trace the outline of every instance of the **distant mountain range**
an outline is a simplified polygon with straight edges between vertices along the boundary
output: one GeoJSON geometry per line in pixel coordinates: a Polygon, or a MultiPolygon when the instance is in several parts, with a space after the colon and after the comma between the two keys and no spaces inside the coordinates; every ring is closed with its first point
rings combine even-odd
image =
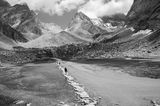
{"type": "Polygon", "coordinates": [[[70,58],[94,58],[123,57],[134,56],[138,57],[159,56],[160,36],[159,38],[160,32],[160,4],[159,0],[135,0],[130,10],[127,15],[121,14],[115,14],[111,16],[106,16],[94,19],[91,19],[83,13],[81,12],[76,13],[73,17],[67,28],[63,31],[56,33],[50,28],[51,24],[43,23],[39,20],[35,12],[29,9],[28,4],[17,4],[11,7],[6,1],[2,0],[0,2],[0,39],[1,49],[10,49],[15,46],[21,46],[25,48],[55,48],[52,51],[55,57],[61,58],[66,56],[70,58]]]}
{"type": "Polygon", "coordinates": [[[83,13],[81,12],[77,13],[76,13],[69,24],[69,25],[65,30],[55,34],[47,33],[40,37],[27,43],[21,44],[25,47],[30,47],[28,48],[35,47],[41,47],[41,48],[49,46],[60,46],[68,44],[72,44],[72,43],[76,44],[81,43],[89,43],[96,42],[100,36],[102,34],[114,32],[119,30],[124,26],[122,22],[118,22],[122,24],[117,25],[119,26],[114,26],[110,23],[104,23],[102,19],[99,18],[95,19],[91,19],[83,13]]]}
{"type": "Polygon", "coordinates": [[[99,33],[94,36],[95,40],[95,41],[86,45],[82,44],[76,45],[72,45],[64,46],[60,48],[59,47],[57,51],[58,58],[66,58],[66,55],[67,56],[71,58],[111,58],[116,57],[120,58],[125,57],[143,57],[147,58],[156,56],[160,56],[160,25],[159,27],[160,21],[160,4],[159,0],[134,0],[134,2],[130,10],[126,16],[125,16],[121,14],[116,14],[112,16],[107,16],[100,19],[93,19],[96,21],[92,22],[97,25],[101,28],[106,30],[106,31],[99,33]],[[115,28],[113,31],[109,31],[108,28],[115,28]],[[106,28],[103,26],[107,26],[106,28]],[[100,20],[102,19],[103,21],[100,20]],[[102,22],[103,24],[100,23],[102,22]]]}

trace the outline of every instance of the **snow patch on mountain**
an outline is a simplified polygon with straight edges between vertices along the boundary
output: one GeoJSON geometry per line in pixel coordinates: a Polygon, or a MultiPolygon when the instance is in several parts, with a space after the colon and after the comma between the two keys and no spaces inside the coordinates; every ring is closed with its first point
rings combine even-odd
{"type": "Polygon", "coordinates": [[[104,30],[109,31],[107,32],[112,32],[119,27],[117,26],[112,26],[112,24],[110,23],[104,23],[102,19],[100,18],[94,18],[90,20],[92,21],[92,23],[97,26],[104,30]]]}
{"type": "Polygon", "coordinates": [[[141,34],[143,35],[147,35],[146,36],[151,34],[152,32],[152,30],[147,29],[145,30],[141,30],[136,33],[135,33],[131,36],[137,36],[141,34]]]}
{"type": "Polygon", "coordinates": [[[15,28],[16,28],[20,25],[21,21],[20,20],[16,20],[16,22],[10,27],[15,28]]]}

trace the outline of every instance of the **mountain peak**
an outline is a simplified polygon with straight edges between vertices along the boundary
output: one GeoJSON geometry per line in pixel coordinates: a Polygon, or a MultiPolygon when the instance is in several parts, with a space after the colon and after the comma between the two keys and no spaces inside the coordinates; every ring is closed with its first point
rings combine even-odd
{"type": "Polygon", "coordinates": [[[69,24],[68,28],[67,29],[73,30],[74,29],[78,29],[76,28],[81,27],[83,29],[89,29],[85,27],[89,26],[87,25],[92,26],[93,24],[88,16],[87,17],[84,13],[80,12],[77,12],[72,19],[72,20],[69,24]],[[84,27],[86,28],[83,28],[84,27]]]}
{"type": "Polygon", "coordinates": [[[77,12],[75,15],[83,16],[87,16],[82,12],[77,12]]]}
{"type": "Polygon", "coordinates": [[[82,12],[77,12],[74,17],[75,18],[80,18],[82,20],[86,19],[86,20],[90,21],[90,18],[82,12]]]}
{"type": "Polygon", "coordinates": [[[21,9],[30,10],[30,9],[26,3],[21,3],[23,4],[17,4],[12,7],[14,7],[18,9],[21,9]]]}

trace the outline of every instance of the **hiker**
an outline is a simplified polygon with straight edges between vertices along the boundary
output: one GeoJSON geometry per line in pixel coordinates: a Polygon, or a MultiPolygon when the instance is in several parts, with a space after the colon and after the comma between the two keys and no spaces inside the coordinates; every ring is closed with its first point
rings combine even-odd
{"type": "Polygon", "coordinates": [[[66,75],[68,72],[67,68],[65,66],[64,71],[66,75]]]}

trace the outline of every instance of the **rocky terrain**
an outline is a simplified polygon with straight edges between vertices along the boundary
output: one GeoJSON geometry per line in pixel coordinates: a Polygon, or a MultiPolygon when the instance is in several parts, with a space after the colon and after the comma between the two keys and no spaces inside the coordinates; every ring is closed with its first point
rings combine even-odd
{"type": "MultiPolygon", "coordinates": [[[[36,13],[34,11],[30,10],[28,6],[26,5],[28,4],[17,4],[13,6],[8,5],[4,7],[5,6],[0,7],[1,8],[0,13],[0,20],[11,26],[13,28],[22,33],[23,33],[23,37],[24,37],[29,40],[32,39],[34,39],[38,37],[42,34],[42,32],[40,28],[40,22],[38,20],[36,13]]],[[[2,0],[1,2],[6,2],[2,0]]]]}
{"type": "Polygon", "coordinates": [[[93,23],[90,18],[83,13],[81,12],[77,12],[79,13],[76,13],[69,25],[67,29],[65,30],[72,33],[79,37],[85,39],[83,38],[90,40],[90,41],[93,40],[93,37],[95,34],[99,34],[105,32],[105,30],[101,29],[101,28],[94,24],[93,23]]]}
{"type": "Polygon", "coordinates": [[[18,31],[14,29],[9,25],[1,21],[0,22],[0,45],[1,43],[0,48],[7,49],[12,49],[13,46],[17,46],[18,44],[18,42],[25,42],[29,41],[25,38],[24,38],[23,34],[22,34],[18,31]]]}
{"type": "MultiPolygon", "coordinates": [[[[53,56],[53,55],[50,49],[45,48],[41,49],[31,48],[33,49],[26,49],[22,47],[15,47],[14,50],[1,50],[0,53],[0,61],[3,63],[15,64],[20,65],[24,64],[29,63],[40,61],[46,60],[52,58],[53,56]]],[[[54,50],[53,48],[52,50],[54,50]]]]}
{"type": "Polygon", "coordinates": [[[156,30],[160,28],[160,14],[159,16],[160,8],[160,1],[158,0],[134,0],[134,2],[130,10],[127,15],[128,20],[128,24],[132,26],[137,30],[143,30],[147,29],[156,30]]]}
{"type": "Polygon", "coordinates": [[[2,34],[11,39],[17,42],[27,42],[28,40],[24,38],[24,37],[20,32],[16,30],[11,27],[9,27],[11,26],[6,24],[6,23],[0,21],[0,27],[1,31],[0,29],[1,33],[2,34]]]}

